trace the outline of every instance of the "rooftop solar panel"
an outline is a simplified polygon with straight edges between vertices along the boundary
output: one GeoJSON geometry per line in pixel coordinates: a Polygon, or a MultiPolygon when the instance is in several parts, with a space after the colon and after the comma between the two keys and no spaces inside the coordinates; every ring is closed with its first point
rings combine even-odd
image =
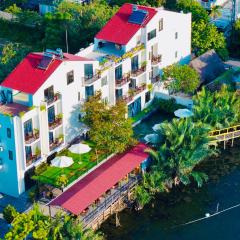
{"type": "Polygon", "coordinates": [[[45,55],[44,55],[41,60],[38,66],[38,68],[46,70],[52,61],[53,60],[53,56],[45,55]]]}
{"type": "Polygon", "coordinates": [[[134,10],[130,16],[128,20],[128,22],[141,25],[143,23],[146,18],[148,14],[148,12],[143,10],[134,10]]]}

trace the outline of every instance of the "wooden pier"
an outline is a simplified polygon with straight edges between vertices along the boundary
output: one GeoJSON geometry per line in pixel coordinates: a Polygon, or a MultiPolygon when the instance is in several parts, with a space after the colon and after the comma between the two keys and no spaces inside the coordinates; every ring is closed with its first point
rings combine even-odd
{"type": "Polygon", "coordinates": [[[224,149],[226,149],[226,143],[229,141],[231,141],[231,145],[232,147],[234,143],[234,139],[239,138],[240,138],[240,125],[236,125],[231,127],[218,130],[214,130],[210,132],[210,137],[214,139],[210,141],[212,142],[210,143],[214,143],[223,142],[224,144],[224,149]]]}

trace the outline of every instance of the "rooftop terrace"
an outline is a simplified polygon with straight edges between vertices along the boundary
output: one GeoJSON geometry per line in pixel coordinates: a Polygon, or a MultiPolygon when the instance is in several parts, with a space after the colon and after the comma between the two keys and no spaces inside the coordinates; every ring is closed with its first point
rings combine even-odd
{"type": "Polygon", "coordinates": [[[25,112],[29,110],[30,109],[26,106],[16,103],[10,103],[6,104],[0,105],[0,114],[15,116],[17,115],[21,112],[25,112]]]}

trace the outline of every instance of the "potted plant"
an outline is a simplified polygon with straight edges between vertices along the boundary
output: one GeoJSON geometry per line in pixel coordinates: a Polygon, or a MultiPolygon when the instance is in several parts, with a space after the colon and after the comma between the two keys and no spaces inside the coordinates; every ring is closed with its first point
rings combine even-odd
{"type": "Polygon", "coordinates": [[[37,138],[39,137],[39,129],[34,128],[34,132],[33,130],[34,134],[34,137],[37,138]]]}
{"type": "Polygon", "coordinates": [[[133,97],[135,94],[135,90],[133,89],[129,89],[128,92],[130,98],[134,98],[133,97]]]}
{"type": "Polygon", "coordinates": [[[146,83],[141,83],[141,88],[144,89],[146,88],[146,83]]]}
{"type": "Polygon", "coordinates": [[[143,61],[141,64],[141,69],[144,70],[145,70],[147,65],[147,61],[143,61]]]}
{"type": "Polygon", "coordinates": [[[59,142],[63,142],[64,136],[63,134],[59,134],[58,138],[59,142]]]}
{"type": "Polygon", "coordinates": [[[41,152],[39,147],[37,146],[35,149],[35,156],[38,157],[41,155],[41,152]]]}

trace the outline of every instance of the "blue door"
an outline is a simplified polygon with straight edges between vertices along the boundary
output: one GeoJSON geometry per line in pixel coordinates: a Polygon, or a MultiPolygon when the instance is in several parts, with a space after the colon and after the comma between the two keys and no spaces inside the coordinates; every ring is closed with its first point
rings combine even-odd
{"type": "Polygon", "coordinates": [[[29,159],[32,155],[32,150],[30,146],[27,146],[25,147],[26,159],[29,159]]]}
{"type": "Polygon", "coordinates": [[[49,132],[49,144],[52,144],[54,141],[53,132],[49,132]]]}
{"type": "Polygon", "coordinates": [[[131,67],[133,73],[135,71],[138,70],[139,66],[138,68],[138,55],[134,56],[131,60],[131,67]]]}
{"type": "Polygon", "coordinates": [[[30,135],[31,132],[31,135],[33,131],[32,126],[32,119],[29,120],[24,123],[24,131],[25,137],[30,135]]]}
{"type": "Polygon", "coordinates": [[[85,89],[86,99],[90,98],[89,97],[94,95],[94,89],[93,85],[91,86],[86,86],[85,89]]]}

